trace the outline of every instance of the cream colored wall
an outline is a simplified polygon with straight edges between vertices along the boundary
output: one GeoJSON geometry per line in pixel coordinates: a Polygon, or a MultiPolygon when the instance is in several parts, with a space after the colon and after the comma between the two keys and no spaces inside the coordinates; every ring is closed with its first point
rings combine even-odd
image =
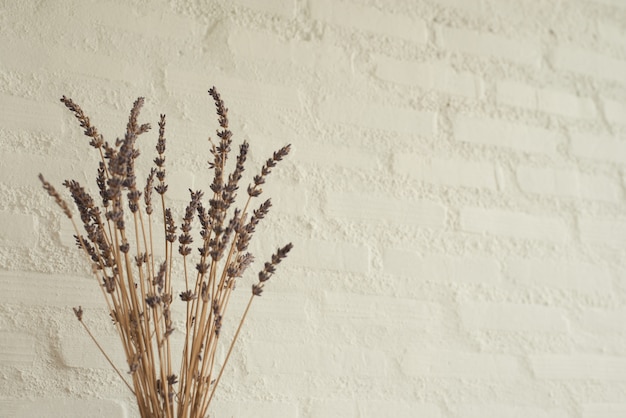
{"type": "MultiPolygon", "coordinates": [[[[38,171],[58,186],[68,177],[92,182],[97,159],[74,119],[57,99],[66,94],[78,102],[109,141],[123,133],[128,110],[137,96],[147,97],[141,120],[156,125],[159,113],[168,114],[168,159],[173,206],[181,213],[187,187],[209,189],[207,136],[216,128],[213,105],[206,91],[215,84],[228,105],[236,141],[250,140],[253,157],[246,174],[253,175],[271,151],[290,142],[294,152],[270,179],[275,211],[256,237],[257,269],[277,245],[292,240],[296,247],[255,305],[219,392],[214,416],[219,417],[621,418],[626,415],[626,2],[619,0],[376,0],[94,1],[88,0],[20,1],[0,2],[0,417],[136,417],[129,394],[76,323],[70,307],[82,304],[88,322],[123,369],[123,362],[87,264],[73,247],[70,226],[37,183],[38,171]]],[[[145,161],[152,159],[155,131],[139,142],[145,161]]],[[[237,306],[246,298],[254,273],[240,282],[237,306]]]]}

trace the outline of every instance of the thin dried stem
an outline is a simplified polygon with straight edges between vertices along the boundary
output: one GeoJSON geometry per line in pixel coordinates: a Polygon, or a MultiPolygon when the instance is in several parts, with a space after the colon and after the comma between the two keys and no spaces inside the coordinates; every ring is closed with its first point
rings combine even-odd
{"type": "Polygon", "coordinates": [[[79,308],[73,308],[75,314],[78,320],[91,339],[105,358],[110,365],[134,395],[137,395],[133,389],[115,365],[99,343],[83,320],[83,312],[82,307],[79,306],[79,308]]]}

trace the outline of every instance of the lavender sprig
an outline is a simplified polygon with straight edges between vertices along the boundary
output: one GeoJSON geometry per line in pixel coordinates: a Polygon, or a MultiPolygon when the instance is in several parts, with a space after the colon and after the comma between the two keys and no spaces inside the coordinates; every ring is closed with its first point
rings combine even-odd
{"type": "MultiPolygon", "coordinates": [[[[213,172],[207,204],[201,191],[190,191],[191,196],[178,231],[172,210],[165,205],[166,181],[165,160],[165,115],[160,115],[156,158],[142,188],[138,188],[135,161],[141,155],[136,145],[138,137],[150,130],[150,124],[140,124],[139,115],[145,101],[141,96],[133,103],[123,135],[112,143],[107,142],[76,103],[64,96],[60,100],[74,115],[93,147],[99,150],[101,158],[97,168],[96,182],[99,198],[97,203],[85,188],[73,179],[64,182],[78,210],[84,231],[79,231],[68,205],[50,183],[40,176],[43,187],[73,223],[77,244],[93,264],[93,272],[105,298],[113,324],[119,332],[135,387],[128,385],[135,397],[142,416],[182,417],[197,418],[206,415],[213,396],[253,299],[261,294],[264,286],[293,247],[291,243],[277,250],[263,266],[225,357],[220,363],[218,345],[230,298],[236,283],[254,262],[254,256],[247,251],[258,224],[268,213],[272,205],[268,198],[249,214],[248,209],[251,199],[262,194],[262,186],[273,169],[290,151],[290,144],[274,152],[248,186],[248,196],[244,209],[234,208],[249,149],[247,140],[240,144],[233,169],[227,168],[233,135],[229,128],[228,109],[214,86],[208,91],[214,101],[219,127],[216,132],[219,141],[212,145],[209,167],[213,172]],[[169,340],[174,330],[171,305],[174,293],[173,244],[178,240],[178,253],[183,257],[185,286],[178,296],[186,303],[185,342],[179,375],[173,373],[169,340]],[[165,257],[155,266],[153,231],[153,191],[160,193],[163,212],[162,231],[165,242],[165,257]],[[199,221],[201,242],[196,269],[196,283],[189,283],[187,265],[193,241],[193,219],[196,215],[199,221]],[[147,219],[139,208],[142,197],[147,219]],[[219,364],[219,373],[216,378],[212,369],[219,364]]],[[[83,310],[76,307],[74,314],[83,324],[83,310]]]]}

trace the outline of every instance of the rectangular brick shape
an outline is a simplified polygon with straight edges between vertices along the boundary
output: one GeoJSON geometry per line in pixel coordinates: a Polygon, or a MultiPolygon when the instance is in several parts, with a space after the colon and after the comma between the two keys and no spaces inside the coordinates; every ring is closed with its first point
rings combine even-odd
{"type": "Polygon", "coordinates": [[[127,410],[119,403],[113,400],[101,399],[71,399],[31,398],[23,400],[0,400],[0,411],[4,417],[19,418],[55,418],[59,417],[68,418],[101,417],[114,417],[125,418],[129,417],[127,410]]]}
{"type": "Polygon", "coordinates": [[[585,242],[597,245],[606,246],[614,248],[623,248],[626,244],[626,220],[622,219],[613,219],[583,217],[581,216],[578,223],[580,232],[581,239],[585,242]]]}
{"type": "Polygon", "coordinates": [[[0,211],[0,247],[6,247],[31,248],[35,246],[38,240],[39,228],[38,219],[31,214],[14,213],[6,211],[0,211]]]}
{"type": "Polygon", "coordinates": [[[577,291],[590,294],[599,293],[604,294],[612,292],[611,280],[609,272],[605,267],[573,260],[525,259],[512,259],[507,262],[507,269],[515,283],[524,286],[535,286],[577,291]]]}
{"type": "Polygon", "coordinates": [[[441,45],[444,49],[471,54],[483,57],[495,58],[502,59],[509,62],[535,68],[540,68],[541,64],[541,49],[539,43],[533,43],[525,41],[505,38],[505,37],[493,34],[476,32],[471,30],[447,27],[438,27],[441,45]]]}
{"type": "Polygon", "coordinates": [[[496,167],[491,163],[470,161],[458,159],[442,159],[434,158],[426,159],[417,154],[405,153],[398,152],[393,154],[393,168],[396,173],[409,175],[413,179],[439,185],[446,185],[456,187],[467,187],[495,191],[497,188],[496,167]]]}
{"type": "Polygon", "coordinates": [[[333,193],[328,196],[326,208],[328,214],[334,217],[351,219],[349,221],[363,221],[386,222],[403,225],[420,226],[428,228],[443,228],[446,220],[446,211],[444,207],[437,203],[426,201],[405,201],[387,197],[374,198],[367,195],[348,193],[333,193]]]}
{"type": "Polygon", "coordinates": [[[419,280],[438,282],[479,283],[496,284],[500,279],[500,268],[498,262],[492,258],[476,256],[457,257],[440,254],[431,254],[423,256],[405,250],[395,249],[386,249],[383,255],[383,270],[395,275],[413,277],[419,280]]]}
{"type": "Polygon", "coordinates": [[[437,133],[437,114],[429,111],[420,111],[409,108],[402,108],[372,103],[365,100],[358,101],[335,98],[329,99],[320,105],[320,118],[328,122],[350,125],[355,125],[363,128],[395,132],[418,134],[424,136],[431,136],[437,133]]]}
{"type": "Polygon", "coordinates": [[[424,418],[440,418],[443,414],[437,405],[433,404],[414,402],[408,402],[400,400],[378,401],[371,400],[371,401],[360,402],[361,407],[367,414],[367,416],[374,417],[414,418],[417,417],[424,418]]]}
{"type": "Polygon", "coordinates": [[[626,8],[626,4],[625,4],[620,0],[590,0],[593,2],[601,4],[605,4],[613,7],[620,8],[626,8]]]}
{"type": "Polygon", "coordinates": [[[569,234],[565,224],[561,219],[553,217],[543,216],[535,216],[527,213],[519,212],[513,212],[495,209],[469,208],[465,208],[461,210],[461,217],[460,221],[462,230],[475,233],[485,233],[523,239],[548,241],[555,242],[563,242],[568,238],[569,234]]]}
{"type": "Polygon", "coordinates": [[[527,84],[514,81],[501,81],[496,83],[496,99],[498,103],[519,107],[531,110],[536,110],[538,107],[537,90],[531,86],[527,84]]]}
{"type": "Polygon", "coordinates": [[[614,202],[618,201],[620,197],[620,188],[616,181],[607,177],[594,175],[588,175],[575,170],[561,170],[541,167],[523,166],[519,166],[516,171],[518,181],[522,190],[533,193],[549,196],[558,196],[596,200],[614,202]]]}
{"type": "Polygon", "coordinates": [[[498,102],[505,104],[519,107],[530,110],[543,112],[572,118],[589,119],[593,119],[597,117],[597,111],[593,100],[575,95],[562,90],[536,88],[524,83],[513,81],[503,81],[497,83],[496,97],[498,102]]]}
{"type": "Polygon", "coordinates": [[[102,294],[98,288],[99,284],[95,278],[66,275],[46,274],[27,272],[0,272],[0,282],[7,298],[7,303],[30,306],[43,306],[58,307],[70,309],[77,305],[106,309],[102,294]],[[37,298],[32,297],[31,289],[37,289],[37,298]]]}
{"type": "Polygon", "coordinates": [[[62,105],[60,106],[55,103],[48,103],[36,100],[0,94],[0,125],[3,129],[37,131],[53,132],[57,134],[61,134],[63,121],[62,105]],[[37,114],[37,118],[32,116],[37,114]]]}
{"type": "Polygon", "coordinates": [[[276,400],[258,401],[242,400],[232,401],[216,400],[211,402],[210,412],[210,416],[221,417],[221,416],[230,417],[246,418],[263,417],[299,417],[298,412],[298,405],[294,403],[284,402],[276,400]]]}
{"type": "Polygon", "coordinates": [[[379,154],[359,149],[307,142],[298,145],[294,150],[294,156],[298,161],[313,167],[338,167],[356,170],[371,170],[383,165],[379,154]]]}
{"type": "Polygon", "coordinates": [[[0,364],[13,366],[22,370],[32,365],[35,359],[36,353],[36,341],[35,336],[29,333],[14,331],[4,330],[0,332],[0,364]]]}
{"type": "Polygon", "coordinates": [[[605,309],[593,307],[583,310],[580,319],[580,327],[589,333],[596,335],[607,336],[614,336],[613,337],[626,335],[626,322],[622,320],[626,315],[626,308],[605,309]]]}
{"type": "Polygon", "coordinates": [[[462,405],[459,409],[463,411],[463,418],[477,418],[496,417],[519,418],[569,418],[570,416],[567,411],[559,408],[543,408],[539,406],[508,405],[502,404],[480,404],[462,405]]]}
{"type": "Polygon", "coordinates": [[[454,118],[454,135],[457,140],[470,143],[503,147],[519,151],[532,153],[555,154],[557,145],[561,142],[557,133],[543,128],[499,120],[484,118],[480,118],[463,115],[459,115],[454,118]]]}
{"type": "MultiPolygon", "coordinates": [[[[63,365],[67,367],[84,369],[89,370],[97,369],[110,371],[114,374],[114,370],[100,351],[96,345],[83,330],[77,327],[73,327],[71,334],[64,335],[60,341],[58,354],[63,365]]],[[[119,370],[124,373],[129,371],[128,363],[126,359],[121,341],[117,335],[102,335],[102,333],[95,333],[98,342],[107,355],[119,370]]],[[[88,325],[106,318],[98,317],[94,318],[91,314],[91,317],[85,319],[88,325]]],[[[119,386],[125,385],[120,379],[119,386]]],[[[114,332],[112,324],[109,331],[114,332]]],[[[86,314],[91,313],[87,311],[86,314]]]]}
{"type": "Polygon", "coordinates": [[[127,32],[130,36],[137,35],[144,37],[158,37],[170,43],[174,41],[181,42],[192,42],[203,36],[206,27],[190,17],[173,13],[169,13],[165,10],[153,10],[143,15],[137,20],[135,15],[128,12],[128,8],[122,4],[108,3],[98,3],[91,5],[77,3],[74,13],[89,17],[90,24],[102,25],[116,32],[127,32]]]}
{"type": "Polygon", "coordinates": [[[462,323],[466,329],[475,330],[516,331],[531,333],[544,333],[559,334],[568,332],[569,328],[565,312],[561,309],[536,305],[505,303],[473,302],[462,302],[459,308],[462,323]]]}
{"type": "MultiPolygon", "coordinates": [[[[89,79],[89,85],[99,84],[103,80],[116,81],[115,86],[120,89],[126,87],[128,80],[135,79],[137,89],[140,82],[135,76],[143,72],[143,68],[137,64],[135,60],[116,55],[116,59],[109,55],[105,55],[105,51],[94,52],[60,46],[43,44],[40,39],[29,39],[25,32],[21,38],[8,38],[0,37],[0,55],[14,57],[14,59],[2,61],[3,66],[20,70],[27,70],[34,65],[45,65],[45,70],[49,72],[58,71],[75,78],[79,84],[85,79],[89,79]],[[116,65],[111,65],[114,60],[116,65]]],[[[28,115],[35,115],[34,109],[53,109],[49,112],[36,112],[41,121],[31,120],[32,125],[37,126],[49,119],[62,120],[54,116],[63,111],[62,106],[57,106],[56,103],[44,104],[34,102],[32,106],[28,111],[28,115]]],[[[0,115],[5,114],[5,109],[0,108],[0,115]]],[[[19,115],[21,120],[27,115],[19,115]]],[[[3,105],[4,100],[0,100],[3,105]]]]}
{"type": "Polygon", "coordinates": [[[368,322],[373,323],[380,319],[402,324],[411,324],[412,327],[425,329],[436,326],[442,307],[435,303],[415,299],[378,295],[361,295],[345,293],[333,293],[325,292],[322,305],[323,312],[330,317],[343,318],[347,320],[361,322],[364,327],[368,322]]]}
{"type": "Polygon", "coordinates": [[[626,414],[626,403],[584,403],[582,406],[582,418],[596,418],[600,417],[605,418],[623,418],[626,414]]]}
{"type": "Polygon", "coordinates": [[[569,354],[555,355],[538,355],[530,356],[530,364],[535,376],[539,379],[564,380],[593,380],[607,382],[622,382],[626,381],[626,358],[599,354],[598,355],[586,354],[569,354]]]}
{"type": "Polygon", "coordinates": [[[538,110],[567,117],[591,120],[595,119],[598,115],[595,104],[592,99],[580,97],[576,95],[567,92],[550,89],[540,89],[537,93],[538,110]]]}
{"type": "Polygon", "coordinates": [[[319,41],[311,40],[305,42],[292,39],[286,40],[270,32],[249,29],[244,26],[240,26],[229,34],[228,43],[232,51],[239,56],[264,62],[270,62],[274,65],[281,65],[283,71],[293,71],[294,75],[301,67],[314,69],[320,72],[331,73],[335,75],[352,73],[350,58],[341,48],[323,40],[319,41]]]}
{"type": "Polygon", "coordinates": [[[574,132],[571,136],[571,150],[573,154],[581,158],[620,163],[626,163],[626,141],[611,136],[599,134],[574,132]]]}
{"type": "Polygon", "coordinates": [[[375,61],[376,69],[376,76],[381,79],[404,85],[421,87],[427,91],[432,89],[451,95],[457,95],[470,98],[477,99],[484,95],[484,82],[477,76],[468,72],[459,73],[448,65],[440,62],[430,63],[422,63],[398,60],[383,56],[378,56],[375,61]]]}
{"type": "Polygon", "coordinates": [[[296,9],[296,0],[269,0],[261,2],[254,0],[234,0],[235,4],[241,5],[258,11],[289,18],[294,16],[296,9]]]}
{"type": "Polygon", "coordinates": [[[567,70],[588,76],[595,79],[603,79],[618,82],[622,84],[626,84],[626,60],[618,59],[598,52],[586,50],[573,46],[563,46],[556,49],[554,56],[554,64],[559,69],[567,70]]]}
{"type": "MultiPolygon", "coordinates": [[[[325,291],[319,304],[312,317],[323,324],[320,330],[321,341],[329,339],[338,342],[342,341],[371,350],[379,350],[388,354],[395,351],[398,344],[421,344],[433,334],[438,334],[444,325],[443,318],[449,313],[445,306],[432,302],[404,297],[400,298],[384,295],[357,295],[339,290],[334,292],[325,291]]],[[[302,332],[303,321],[299,321],[296,325],[301,329],[290,332],[292,336],[304,335],[303,342],[311,339],[310,332],[302,332]]],[[[359,288],[375,292],[376,285],[364,284],[359,288]]]]}
{"type": "Polygon", "coordinates": [[[388,368],[386,355],[381,351],[363,348],[358,346],[346,345],[336,342],[332,344],[309,342],[305,344],[295,344],[283,342],[269,342],[257,340],[250,344],[242,346],[247,362],[247,367],[250,373],[262,375],[272,375],[278,373],[285,374],[335,376],[368,377],[385,376],[388,368]],[[275,355],[281,353],[279,357],[275,355]]]}
{"type": "Polygon", "coordinates": [[[359,415],[359,406],[360,402],[352,398],[347,399],[337,399],[313,400],[310,408],[306,408],[309,413],[301,416],[319,417],[350,418],[357,418],[359,415]]]}
{"type": "Polygon", "coordinates": [[[420,19],[411,18],[409,15],[389,13],[381,9],[335,0],[315,0],[310,3],[311,18],[321,20],[331,24],[370,32],[386,36],[399,38],[422,44],[427,41],[427,29],[425,23],[420,19]]]}
{"type": "MultiPolygon", "coordinates": [[[[61,156],[43,155],[39,155],[24,152],[20,153],[0,150],[4,158],[3,163],[0,167],[0,173],[3,183],[16,187],[30,187],[34,188],[43,195],[48,195],[42,188],[42,184],[38,178],[39,171],[43,174],[46,180],[50,182],[67,202],[71,204],[71,199],[70,195],[62,185],[63,181],[70,177],[85,186],[88,184],[87,180],[92,180],[95,176],[97,165],[97,160],[93,159],[93,176],[87,176],[84,170],[79,170],[76,161],[61,156]],[[23,168],[29,166],[36,168],[28,175],[24,175],[23,168]],[[71,171],[67,169],[71,167],[71,171]]],[[[48,199],[49,207],[56,211],[57,206],[52,197],[48,199]]]]}
{"type": "Polygon", "coordinates": [[[293,265],[317,269],[331,270],[356,273],[365,273],[369,271],[370,265],[370,254],[368,248],[338,242],[311,240],[302,240],[294,243],[294,249],[289,255],[289,262],[293,265]],[[316,256],[311,257],[312,253],[316,256]]]}
{"type": "Polygon", "coordinates": [[[481,353],[475,353],[459,351],[443,350],[423,352],[412,350],[405,354],[402,360],[403,371],[410,376],[443,378],[444,379],[464,379],[498,381],[516,380],[520,374],[520,365],[518,360],[512,356],[499,354],[481,353]]]}

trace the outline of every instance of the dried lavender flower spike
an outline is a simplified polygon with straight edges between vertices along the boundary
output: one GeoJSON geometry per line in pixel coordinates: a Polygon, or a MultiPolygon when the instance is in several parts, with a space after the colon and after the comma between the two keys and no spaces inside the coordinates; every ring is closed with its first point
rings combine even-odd
{"type": "Polygon", "coordinates": [[[143,106],[145,102],[144,97],[138,97],[134,103],[130,113],[129,120],[127,127],[127,134],[139,135],[140,134],[146,132],[151,128],[150,124],[144,124],[138,127],[137,121],[140,111],[143,106]]]}
{"type": "Polygon", "coordinates": [[[75,308],[74,306],[73,310],[77,319],[80,321],[82,321],[83,313],[82,306],[77,307],[79,308],[75,308]]]}
{"type": "Polygon", "coordinates": [[[214,98],[217,114],[219,116],[218,121],[221,127],[228,130],[228,120],[227,116],[228,110],[225,106],[223,101],[220,95],[217,91],[215,87],[212,87],[209,91],[210,95],[214,98]]]}
{"type": "Polygon", "coordinates": [[[275,272],[276,266],[286,257],[289,252],[293,247],[293,243],[290,243],[285,246],[277,250],[277,252],[272,255],[270,262],[266,262],[262,271],[258,275],[260,284],[270,279],[275,272]]]}
{"type": "Polygon", "coordinates": [[[72,214],[67,203],[60,195],[52,185],[47,181],[45,179],[41,173],[38,176],[43,185],[44,190],[46,190],[50,196],[54,198],[56,203],[60,206],[66,216],[71,219],[72,218],[72,214]]]}
{"type": "Polygon", "coordinates": [[[291,148],[291,144],[288,144],[273,153],[272,157],[268,159],[261,169],[261,174],[254,177],[253,181],[254,185],[251,183],[248,187],[248,193],[250,197],[255,197],[261,194],[262,190],[259,186],[265,183],[265,177],[270,173],[272,168],[276,166],[277,162],[281,161],[283,158],[289,154],[291,148]]]}
{"type": "Polygon", "coordinates": [[[158,155],[154,160],[154,162],[157,167],[155,170],[155,174],[160,183],[154,188],[160,195],[164,195],[168,188],[167,184],[165,184],[165,170],[164,166],[165,162],[165,155],[164,155],[166,143],[165,133],[166,117],[164,114],[161,114],[159,124],[159,135],[157,143],[156,148],[158,155]]]}
{"type": "Polygon", "coordinates": [[[67,108],[73,112],[75,116],[79,121],[81,127],[84,128],[84,134],[92,139],[89,144],[95,148],[100,149],[104,144],[104,140],[102,136],[98,133],[97,129],[90,124],[90,120],[84,113],[80,106],[73,102],[72,99],[62,96],[63,97],[59,100],[64,103],[67,108]]]}
{"type": "Polygon", "coordinates": [[[148,176],[146,181],[146,185],[144,189],[144,196],[145,210],[148,215],[150,215],[153,213],[152,200],[152,193],[153,189],[154,177],[156,172],[156,168],[152,168],[148,176]]]}

